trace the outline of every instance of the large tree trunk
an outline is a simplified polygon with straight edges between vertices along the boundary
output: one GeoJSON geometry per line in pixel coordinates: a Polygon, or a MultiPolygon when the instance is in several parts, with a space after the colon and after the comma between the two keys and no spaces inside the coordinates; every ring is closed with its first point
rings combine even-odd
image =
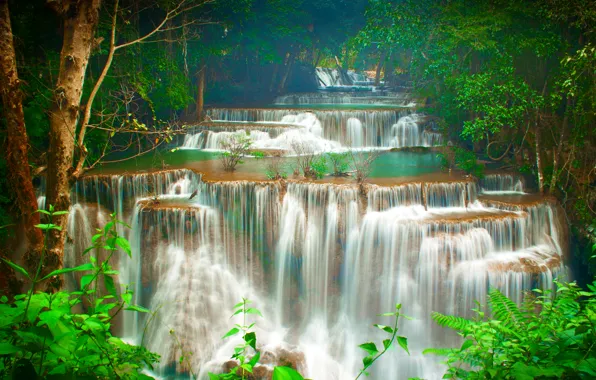
{"type": "MultiPolygon", "coordinates": [[[[48,158],[47,181],[47,205],[53,205],[56,210],[68,210],[70,203],[70,181],[71,177],[77,125],[81,107],[81,99],[87,66],[92,47],[94,43],[94,37],[98,22],[101,0],[72,0],[54,4],[63,19],[63,45],[60,57],[60,68],[54,94],[53,104],[50,111],[50,142],[48,158]]],[[[66,215],[55,217],[54,223],[62,227],[60,231],[52,230],[49,241],[47,265],[51,268],[61,267],[66,229],[66,215]]]]}
{"type": "Polygon", "coordinates": [[[288,54],[287,62],[286,64],[284,73],[280,81],[278,88],[278,93],[281,93],[285,91],[286,85],[287,80],[291,72],[293,66],[295,53],[291,52],[288,54]]]}
{"type": "Polygon", "coordinates": [[[36,255],[40,253],[43,241],[42,231],[34,226],[40,222],[39,214],[35,212],[38,207],[28,162],[29,142],[26,130],[22,102],[22,94],[17,69],[11,24],[8,5],[8,0],[0,0],[0,74],[1,96],[7,128],[7,137],[5,153],[10,177],[9,181],[13,188],[13,192],[16,198],[16,202],[25,231],[29,246],[28,251],[36,255]]]}
{"type": "Polygon", "coordinates": [[[197,119],[200,123],[203,119],[204,97],[205,78],[206,70],[206,65],[202,65],[200,70],[198,74],[198,91],[196,105],[196,109],[197,119]]]}
{"type": "Polygon", "coordinates": [[[540,127],[538,121],[538,115],[536,115],[535,126],[534,131],[536,156],[535,156],[537,171],[537,175],[539,192],[542,194],[544,193],[544,178],[541,157],[541,138],[540,127]]]}
{"type": "Polygon", "coordinates": [[[379,86],[380,85],[381,73],[382,68],[385,62],[385,61],[387,54],[385,50],[384,52],[382,52],[376,69],[375,80],[375,86],[379,86]]]}

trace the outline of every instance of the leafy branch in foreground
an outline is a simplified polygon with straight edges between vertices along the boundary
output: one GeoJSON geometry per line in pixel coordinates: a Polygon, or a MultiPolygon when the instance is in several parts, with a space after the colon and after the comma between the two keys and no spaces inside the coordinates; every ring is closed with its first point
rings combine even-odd
{"type": "Polygon", "coordinates": [[[383,340],[383,350],[379,352],[378,348],[374,342],[370,342],[359,345],[359,347],[366,351],[368,354],[363,360],[363,366],[356,378],[356,380],[360,378],[363,375],[368,376],[369,374],[367,371],[374,363],[377,360],[386,353],[388,349],[392,346],[396,339],[401,348],[405,350],[409,354],[408,343],[406,337],[397,335],[398,329],[398,323],[400,316],[407,319],[411,319],[411,318],[400,313],[401,304],[397,304],[395,308],[395,312],[384,313],[380,316],[391,316],[395,318],[393,327],[384,325],[375,324],[374,326],[389,334],[390,338],[383,340]]]}
{"type": "MultiPolygon", "coordinates": [[[[238,362],[238,366],[231,369],[228,373],[220,374],[209,373],[210,380],[229,380],[246,379],[252,373],[260,358],[260,353],[257,347],[256,333],[251,329],[255,326],[254,322],[247,325],[247,315],[257,315],[262,317],[262,313],[256,308],[248,306],[253,302],[242,297],[242,301],[234,305],[232,317],[241,314],[243,319],[242,324],[235,324],[221,339],[226,339],[241,334],[243,341],[234,348],[234,354],[230,357],[238,362]],[[252,357],[249,358],[252,352],[252,357]]],[[[289,367],[275,367],[273,371],[272,380],[304,380],[302,376],[296,371],[289,367]]]]}
{"type": "MultiPolygon", "coordinates": [[[[31,288],[27,293],[15,296],[11,303],[5,296],[0,301],[0,377],[25,378],[32,379],[56,375],[62,378],[124,378],[147,379],[151,377],[140,373],[146,368],[153,369],[153,364],[158,362],[159,356],[140,346],[129,345],[111,334],[110,328],[115,317],[123,310],[148,313],[147,309],[131,304],[132,292],[127,289],[121,294],[117,291],[113,277],[118,274],[108,263],[114,252],[122,249],[131,257],[130,245],[126,239],[118,235],[116,225],[123,224],[112,214],[112,219],[92,237],[93,246],[84,252],[95,250],[96,256],[90,256],[90,262],[76,267],[56,270],[40,278],[46,249],[44,245],[38,268],[33,276],[17,264],[4,260],[15,270],[31,280],[31,288]],[[37,284],[55,277],[74,272],[86,273],[80,279],[80,290],[72,292],[61,291],[56,293],[34,292],[37,284]],[[86,313],[73,312],[74,307],[85,309],[86,313]],[[105,291],[100,291],[100,281],[105,291]],[[99,260],[102,255],[107,258],[99,260]]],[[[63,215],[65,211],[55,211],[51,205],[49,211],[39,210],[49,218],[48,223],[36,225],[47,234],[52,230],[58,230],[62,227],[53,223],[53,217],[63,215]]]]}
{"type": "Polygon", "coordinates": [[[455,330],[464,338],[461,348],[445,349],[427,349],[423,353],[445,356],[448,369],[444,378],[471,379],[489,378],[494,379],[532,379],[536,378],[589,379],[596,377],[596,282],[588,286],[589,291],[584,291],[574,283],[565,284],[556,282],[557,292],[534,289],[538,296],[528,294],[520,307],[495,288],[489,293],[490,317],[479,307],[473,310],[476,314],[474,320],[434,313],[433,318],[439,325],[455,330]]]}

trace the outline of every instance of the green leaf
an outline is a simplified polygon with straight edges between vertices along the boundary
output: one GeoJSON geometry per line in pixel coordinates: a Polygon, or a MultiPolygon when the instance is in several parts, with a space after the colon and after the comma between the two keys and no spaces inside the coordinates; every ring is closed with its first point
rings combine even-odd
{"type": "Polygon", "coordinates": [[[257,351],[253,356],[249,362],[248,364],[252,367],[250,368],[252,368],[257,364],[259,359],[260,359],[260,352],[257,351]]]}
{"type": "Polygon", "coordinates": [[[0,342],[0,355],[7,355],[15,353],[20,351],[21,350],[17,347],[16,347],[9,343],[2,342],[1,344],[0,342]]]}
{"type": "Polygon", "coordinates": [[[388,349],[391,345],[391,341],[390,339],[387,339],[383,340],[383,345],[385,349],[388,349]]]}
{"type": "Polygon", "coordinates": [[[383,325],[376,324],[372,325],[390,334],[393,334],[394,331],[392,327],[383,325]]]}
{"type": "Polygon", "coordinates": [[[29,274],[28,273],[25,269],[10,261],[3,258],[2,259],[3,261],[12,268],[16,271],[22,274],[28,278],[30,278],[29,274]]]}
{"type": "Polygon", "coordinates": [[[38,224],[34,226],[42,230],[52,230],[52,229],[61,231],[62,229],[62,227],[54,224],[38,224]]]}
{"type": "Polygon", "coordinates": [[[69,211],[56,211],[52,213],[52,216],[58,216],[65,215],[69,214],[69,211]]]}
{"type": "Polygon", "coordinates": [[[41,281],[46,280],[51,277],[57,276],[65,273],[76,272],[80,272],[88,270],[95,268],[92,263],[86,263],[88,264],[79,265],[78,267],[70,268],[66,268],[58,269],[49,273],[48,275],[41,279],[41,281]]]}
{"type": "Polygon", "coordinates": [[[304,378],[295,370],[289,367],[275,367],[273,372],[272,379],[273,380],[304,380],[304,378]]]}
{"type": "Polygon", "coordinates": [[[122,237],[118,237],[115,242],[115,243],[127,253],[130,258],[132,258],[132,253],[130,244],[128,240],[122,237]]]}
{"type": "Polygon", "coordinates": [[[137,312],[149,313],[151,312],[150,310],[140,306],[136,305],[131,305],[124,310],[138,311],[137,312]]]}
{"type": "Polygon", "coordinates": [[[397,340],[399,345],[410,355],[410,353],[408,347],[407,338],[402,336],[397,336],[397,340]]]}
{"type": "Polygon", "coordinates": [[[81,277],[81,289],[84,289],[91,283],[95,276],[92,274],[86,274],[81,277]]]}
{"type": "Polygon", "coordinates": [[[256,334],[253,332],[248,332],[250,333],[246,333],[243,338],[247,344],[255,350],[256,350],[256,334]]]}
{"type": "Polygon", "coordinates": [[[371,342],[367,342],[369,343],[365,343],[358,346],[363,349],[368,353],[371,355],[374,355],[379,352],[377,348],[375,343],[371,342]]]}
{"type": "Polygon", "coordinates": [[[117,290],[112,277],[108,275],[104,274],[103,276],[105,288],[108,293],[115,297],[118,295],[117,290]]]}
{"type": "Polygon", "coordinates": [[[245,312],[245,314],[255,314],[260,316],[263,317],[263,316],[259,310],[255,308],[247,308],[245,312]]]}
{"type": "Polygon", "coordinates": [[[362,360],[363,362],[364,368],[365,368],[369,367],[372,363],[374,359],[374,356],[367,356],[362,360]]]}
{"type": "Polygon", "coordinates": [[[239,331],[239,329],[237,328],[233,328],[227,332],[221,339],[224,339],[231,336],[236,335],[239,331]]]}
{"type": "Polygon", "coordinates": [[[464,351],[468,349],[469,347],[473,346],[474,342],[472,340],[468,339],[469,340],[465,340],[465,341],[462,345],[460,349],[460,351],[464,351]]]}

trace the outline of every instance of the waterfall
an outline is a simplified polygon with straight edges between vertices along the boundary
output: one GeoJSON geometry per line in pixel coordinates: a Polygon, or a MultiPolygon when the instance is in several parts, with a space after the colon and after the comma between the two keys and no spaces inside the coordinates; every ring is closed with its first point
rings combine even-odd
{"type": "Polygon", "coordinates": [[[505,192],[513,192],[524,193],[524,187],[523,180],[518,176],[510,174],[487,174],[484,178],[480,180],[480,185],[482,192],[486,193],[505,192]]]}
{"type": "MultiPolygon", "coordinates": [[[[421,355],[422,349],[443,344],[457,344],[457,337],[447,335],[430,320],[431,311],[469,315],[474,299],[484,302],[489,287],[496,287],[518,301],[524,289],[552,287],[553,279],[566,273],[563,262],[565,238],[557,207],[549,202],[511,204],[503,200],[477,198],[475,182],[417,182],[387,187],[370,185],[365,198],[356,186],[291,182],[284,187],[277,183],[235,182],[203,182],[199,175],[184,169],[141,174],[85,177],[76,184],[79,206],[72,208],[69,234],[79,234],[105,219],[108,210],[120,211],[133,227],[127,235],[133,248],[133,259],[119,258],[120,284],[129,283],[136,292],[134,302],[158,312],[146,329],[147,316],[125,313],[122,329],[138,343],[142,340],[162,356],[161,374],[166,375],[176,372],[180,341],[184,349],[194,352],[190,361],[205,377],[206,371],[221,371],[234,344],[219,340],[233,321],[228,319],[230,307],[242,297],[254,299],[267,318],[256,320],[261,347],[277,359],[292,357],[306,376],[319,379],[352,377],[358,370],[361,357],[357,344],[383,337],[368,325],[386,322],[375,315],[390,310],[397,301],[414,320],[399,322],[410,342],[411,357],[395,349],[375,367],[374,378],[386,378],[384,374],[393,373],[397,379],[412,376],[435,378],[444,370],[433,357],[421,355]],[[199,194],[190,201],[189,194],[196,190],[199,194]]],[[[68,264],[80,247],[68,252],[68,264]]]]}
{"type": "Polygon", "coordinates": [[[410,93],[380,92],[369,93],[367,92],[320,92],[316,93],[303,93],[283,95],[276,98],[274,102],[277,105],[309,105],[325,104],[329,105],[350,104],[392,105],[407,107],[413,107],[416,105],[410,93]]]}

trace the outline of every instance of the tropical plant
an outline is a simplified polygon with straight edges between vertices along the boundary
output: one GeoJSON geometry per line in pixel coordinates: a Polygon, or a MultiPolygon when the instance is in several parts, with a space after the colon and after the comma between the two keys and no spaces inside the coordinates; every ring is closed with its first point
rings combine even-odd
{"type": "Polygon", "coordinates": [[[472,319],[433,313],[433,319],[441,326],[456,330],[463,339],[462,347],[449,349],[426,349],[424,353],[437,354],[446,357],[447,371],[444,378],[471,379],[533,379],[538,378],[587,379],[596,377],[596,282],[588,286],[589,291],[583,290],[574,283],[567,284],[556,282],[556,291],[535,289],[533,294],[527,294],[523,303],[519,306],[496,289],[490,290],[489,299],[490,313],[485,313],[480,305],[474,310],[476,316],[472,319]]]}
{"type": "Polygon", "coordinates": [[[368,376],[369,374],[367,371],[374,363],[377,360],[386,353],[396,340],[402,349],[406,351],[409,356],[408,342],[406,337],[397,335],[399,318],[402,317],[410,320],[411,318],[400,313],[402,305],[400,304],[396,304],[395,311],[381,314],[381,316],[390,316],[395,318],[393,325],[393,327],[384,325],[375,324],[374,326],[390,335],[388,339],[383,339],[383,350],[379,352],[379,350],[374,342],[369,342],[359,345],[359,347],[366,351],[368,355],[363,360],[363,366],[356,378],[356,380],[363,375],[368,376]]]}
{"type": "Polygon", "coordinates": [[[328,160],[331,164],[332,168],[332,174],[335,176],[340,176],[345,175],[349,168],[349,160],[350,156],[347,152],[339,153],[331,152],[326,155],[328,160]]]}
{"type": "MultiPolygon", "coordinates": [[[[144,369],[152,369],[154,364],[158,362],[159,356],[140,346],[131,345],[112,335],[110,329],[115,318],[124,310],[135,312],[148,312],[148,310],[131,303],[133,293],[127,288],[122,292],[118,291],[113,277],[119,273],[110,266],[110,260],[115,252],[121,250],[131,257],[132,253],[128,241],[117,233],[117,225],[125,225],[112,214],[110,221],[92,237],[93,246],[86,250],[85,254],[95,250],[96,256],[90,255],[88,263],[76,267],[59,269],[42,276],[46,248],[45,244],[35,273],[28,273],[25,269],[10,261],[3,260],[12,268],[31,283],[28,293],[17,295],[11,302],[4,295],[0,301],[0,376],[4,378],[21,379],[32,379],[53,376],[64,378],[102,378],[147,379],[152,378],[141,373],[144,369]],[[62,291],[51,293],[34,291],[41,285],[67,273],[81,272],[80,290],[72,292],[62,291]]],[[[53,223],[53,218],[68,212],[55,210],[51,205],[49,211],[38,210],[47,216],[48,222],[36,226],[45,233],[46,239],[49,232],[61,227],[53,223]]]]}
{"type": "Polygon", "coordinates": [[[270,158],[267,165],[266,169],[266,173],[267,178],[271,180],[275,180],[286,179],[287,177],[286,167],[285,166],[282,157],[278,155],[270,158]]]}
{"type": "MultiPolygon", "coordinates": [[[[239,364],[227,373],[221,374],[208,373],[211,380],[228,380],[247,379],[252,373],[260,358],[260,353],[257,347],[257,338],[255,332],[251,330],[255,326],[255,322],[248,324],[247,317],[250,315],[257,315],[262,317],[262,313],[256,308],[248,306],[253,302],[242,297],[242,301],[234,305],[232,317],[241,314],[243,319],[242,324],[237,324],[221,338],[224,339],[241,334],[243,342],[237,345],[234,349],[234,354],[230,357],[239,364]]],[[[280,366],[274,368],[272,380],[304,380],[302,376],[295,370],[289,367],[280,366]]]]}
{"type": "Polygon", "coordinates": [[[250,153],[250,149],[252,145],[252,141],[249,136],[242,134],[232,134],[224,139],[220,144],[221,148],[225,151],[220,156],[221,161],[225,171],[234,171],[237,165],[243,163],[242,158],[250,153]]]}

